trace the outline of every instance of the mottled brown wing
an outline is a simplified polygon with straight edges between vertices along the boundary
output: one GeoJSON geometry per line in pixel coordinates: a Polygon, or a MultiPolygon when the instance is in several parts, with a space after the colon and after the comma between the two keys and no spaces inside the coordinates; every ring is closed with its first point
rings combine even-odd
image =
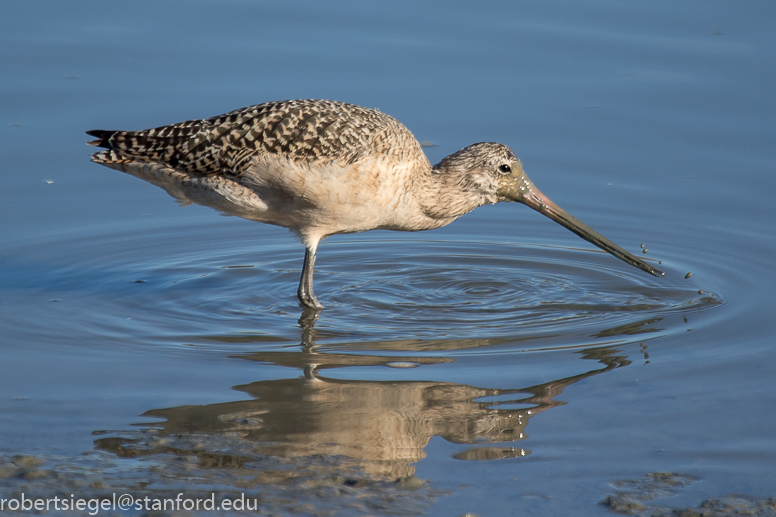
{"type": "Polygon", "coordinates": [[[414,139],[407,129],[393,118],[378,111],[340,102],[321,100],[294,100],[268,103],[244,108],[204,120],[194,120],[136,132],[94,130],[87,133],[98,138],[92,145],[108,148],[128,159],[161,162],[183,171],[206,174],[226,172],[238,175],[250,157],[260,155],[278,155],[297,162],[335,161],[344,165],[357,161],[360,157],[375,152],[385,152],[391,141],[403,143],[414,139]]]}

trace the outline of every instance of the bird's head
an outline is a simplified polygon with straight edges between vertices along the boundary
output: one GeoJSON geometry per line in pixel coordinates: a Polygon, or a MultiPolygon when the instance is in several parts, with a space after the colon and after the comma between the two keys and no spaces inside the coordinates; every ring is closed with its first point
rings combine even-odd
{"type": "Polygon", "coordinates": [[[468,193],[470,198],[479,200],[479,205],[503,201],[520,202],[560,224],[587,241],[631,265],[655,276],[663,276],[662,272],[618,246],[572,216],[553,202],[534,186],[523,170],[522,163],[511,149],[503,144],[489,142],[473,144],[447,157],[434,167],[434,170],[446,175],[448,179],[447,186],[460,192],[468,193]],[[453,187],[451,180],[456,183],[453,187]]]}
{"type": "Polygon", "coordinates": [[[484,142],[471,145],[452,154],[443,159],[434,169],[445,175],[446,179],[451,180],[448,185],[454,181],[457,188],[472,195],[481,197],[483,203],[495,203],[501,201],[517,201],[511,193],[519,190],[521,178],[525,177],[520,160],[509,147],[502,144],[490,142],[484,142]]]}

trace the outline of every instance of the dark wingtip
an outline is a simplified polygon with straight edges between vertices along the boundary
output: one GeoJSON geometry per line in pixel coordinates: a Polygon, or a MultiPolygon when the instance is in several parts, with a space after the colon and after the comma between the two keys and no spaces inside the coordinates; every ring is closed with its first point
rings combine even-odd
{"type": "Polygon", "coordinates": [[[90,130],[85,133],[98,139],[88,142],[87,141],[87,145],[109,149],[113,148],[112,147],[109,141],[111,137],[117,131],[101,130],[90,130]]]}

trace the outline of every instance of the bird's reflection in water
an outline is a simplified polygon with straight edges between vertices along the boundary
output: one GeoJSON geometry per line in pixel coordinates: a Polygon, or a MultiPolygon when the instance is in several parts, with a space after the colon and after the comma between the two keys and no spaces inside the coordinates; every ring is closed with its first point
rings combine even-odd
{"type": "MultiPolygon", "coordinates": [[[[361,366],[409,366],[451,362],[449,358],[437,356],[385,356],[322,352],[315,346],[314,316],[311,321],[303,321],[303,345],[294,351],[268,351],[239,356],[246,360],[298,369],[304,374],[290,378],[260,381],[233,387],[254,399],[203,405],[188,405],[147,411],[143,416],[161,418],[165,422],[143,425],[157,430],[153,439],[166,446],[154,447],[140,439],[103,438],[96,441],[98,448],[111,450],[121,455],[144,455],[159,452],[196,455],[224,466],[235,458],[217,460],[200,443],[198,451],[172,450],[166,441],[159,442],[159,437],[192,435],[227,436],[238,439],[259,454],[288,459],[325,456],[345,458],[368,476],[383,476],[395,479],[414,475],[416,463],[425,456],[424,449],[432,437],[439,436],[452,443],[474,445],[454,456],[463,460],[485,460],[528,455],[529,451],[515,446],[526,437],[525,430],[530,419],[537,414],[566,403],[556,399],[566,387],[578,381],[629,364],[625,356],[614,347],[596,347],[580,351],[582,359],[598,361],[602,366],[580,374],[518,389],[482,388],[453,382],[337,379],[324,375],[327,369],[361,366]]],[[[451,348],[463,348],[466,344],[460,340],[451,343],[451,348]]],[[[353,350],[364,350],[357,343],[346,345],[353,350]]],[[[368,349],[381,348],[379,343],[369,342],[368,349]]],[[[438,341],[435,348],[444,349],[445,341],[438,341]]]]}

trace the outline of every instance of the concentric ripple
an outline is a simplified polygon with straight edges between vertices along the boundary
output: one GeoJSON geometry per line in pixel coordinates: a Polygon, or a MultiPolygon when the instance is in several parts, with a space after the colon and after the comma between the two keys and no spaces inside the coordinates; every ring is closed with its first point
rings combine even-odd
{"type": "MultiPolygon", "coordinates": [[[[383,315],[379,319],[390,319],[394,325],[431,329],[450,335],[475,334],[521,337],[555,336],[579,333],[589,336],[623,333],[646,333],[669,330],[673,325],[668,319],[677,319],[683,324],[689,314],[702,312],[721,303],[721,298],[684,281],[679,272],[669,270],[667,278],[655,279],[601,252],[560,247],[468,242],[415,241],[408,245],[380,246],[380,251],[348,267],[346,273],[333,272],[319,284],[327,286],[346,280],[330,297],[341,307],[350,306],[363,317],[370,313],[383,315]]],[[[347,262],[353,248],[368,248],[371,243],[339,244],[332,261],[347,262]]]]}
{"type": "MultiPolygon", "coordinates": [[[[320,248],[315,281],[316,294],[327,308],[316,319],[317,338],[330,342],[413,340],[441,340],[439,346],[445,349],[444,341],[474,339],[485,344],[512,342],[523,348],[580,346],[647,339],[699,325],[703,312],[723,303],[720,296],[705,291],[668,265],[666,278],[655,279],[599,251],[553,246],[411,239],[372,239],[356,236],[327,240],[320,248]]],[[[59,302],[45,308],[67,321],[75,321],[104,336],[131,335],[176,346],[189,342],[204,345],[259,342],[298,342],[301,311],[295,297],[303,254],[302,248],[282,232],[256,230],[256,239],[247,238],[243,230],[257,225],[235,226],[233,221],[213,224],[214,228],[158,229],[153,233],[95,234],[51,244],[62,252],[55,267],[31,260],[28,282],[42,282],[59,302]]],[[[34,312],[25,311],[20,317],[36,318],[34,312]]]]}

